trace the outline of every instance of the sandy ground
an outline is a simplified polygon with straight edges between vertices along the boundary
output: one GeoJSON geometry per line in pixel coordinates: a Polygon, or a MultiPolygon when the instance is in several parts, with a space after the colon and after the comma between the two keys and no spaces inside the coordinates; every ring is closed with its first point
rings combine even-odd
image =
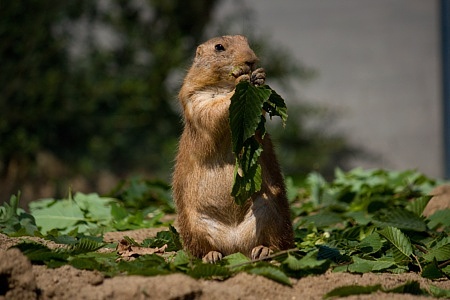
{"type": "MultiPolygon", "coordinates": [[[[361,275],[345,273],[328,273],[318,276],[311,276],[299,279],[291,279],[292,287],[288,287],[262,277],[245,273],[241,273],[225,281],[203,280],[197,280],[182,274],[149,277],[137,276],[119,276],[112,278],[105,278],[100,272],[79,270],[67,265],[59,268],[53,269],[38,265],[32,265],[26,257],[17,249],[7,249],[18,242],[20,238],[10,238],[0,233],[0,299],[206,299],[322,299],[325,294],[336,287],[355,284],[364,285],[382,284],[385,288],[391,288],[411,280],[419,281],[422,288],[427,288],[430,283],[441,288],[450,289],[450,280],[430,281],[414,273],[403,274],[399,275],[370,273],[361,275]]],[[[430,297],[418,296],[406,294],[389,294],[377,293],[375,294],[349,297],[345,299],[430,299],[430,297]]],[[[110,241],[119,240],[122,236],[127,235],[137,240],[155,233],[156,229],[142,230],[105,234],[105,240],[110,241]]]]}

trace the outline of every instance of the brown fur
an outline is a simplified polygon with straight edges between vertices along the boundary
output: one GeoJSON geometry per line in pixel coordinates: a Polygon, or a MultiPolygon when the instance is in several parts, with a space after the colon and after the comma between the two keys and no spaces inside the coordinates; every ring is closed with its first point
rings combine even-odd
{"type": "Polygon", "coordinates": [[[173,179],[173,193],[178,215],[178,225],[184,247],[194,255],[200,257],[207,255],[210,251],[216,251],[226,255],[237,252],[250,256],[254,248],[261,245],[274,249],[287,249],[293,245],[293,236],[289,210],[284,183],[269,135],[265,135],[263,142],[263,150],[260,160],[262,166],[263,182],[262,190],[240,207],[230,195],[232,188],[235,159],[231,149],[231,138],[228,118],[230,100],[237,82],[249,79],[248,73],[252,71],[258,59],[250,48],[244,36],[225,36],[212,39],[199,46],[192,66],[186,76],[179,94],[179,99],[183,108],[185,126],[180,141],[173,179]],[[222,44],[226,51],[217,51],[214,46],[218,44],[222,44]]]}

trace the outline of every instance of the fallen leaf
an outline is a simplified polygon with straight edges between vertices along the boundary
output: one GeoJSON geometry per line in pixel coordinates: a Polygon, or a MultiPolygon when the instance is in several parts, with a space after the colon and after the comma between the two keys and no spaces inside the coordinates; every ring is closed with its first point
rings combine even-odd
{"type": "Polygon", "coordinates": [[[165,244],[161,247],[151,248],[136,246],[131,245],[127,240],[123,239],[118,243],[117,250],[116,248],[117,252],[121,257],[117,260],[132,260],[140,256],[146,255],[150,255],[158,253],[164,253],[166,249],[169,245],[165,244]]]}

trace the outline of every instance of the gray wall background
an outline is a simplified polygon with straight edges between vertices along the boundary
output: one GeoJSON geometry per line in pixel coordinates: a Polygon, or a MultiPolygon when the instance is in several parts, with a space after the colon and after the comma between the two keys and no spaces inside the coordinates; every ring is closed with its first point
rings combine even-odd
{"type": "MultiPolygon", "coordinates": [[[[263,0],[246,0],[245,4],[256,13],[251,25],[280,45],[287,48],[301,61],[319,72],[319,76],[308,84],[296,87],[302,98],[321,104],[338,113],[339,117],[333,129],[345,133],[353,144],[367,148],[379,158],[377,162],[353,161],[352,165],[366,168],[417,169],[430,176],[443,177],[443,157],[440,41],[439,0],[285,0],[281,1],[263,0]]],[[[224,9],[237,4],[230,0],[224,4],[224,9]]],[[[244,27],[251,21],[243,20],[240,26],[244,27]]]]}

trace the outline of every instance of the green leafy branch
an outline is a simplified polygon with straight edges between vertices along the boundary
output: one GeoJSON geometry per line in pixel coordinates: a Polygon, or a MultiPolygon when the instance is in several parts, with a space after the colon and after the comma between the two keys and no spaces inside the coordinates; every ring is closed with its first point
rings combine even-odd
{"type": "Polygon", "coordinates": [[[285,124],[287,118],[287,108],[282,98],[273,90],[267,85],[259,86],[255,86],[248,82],[244,81],[239,83],[236,87],[234,95],[232,96],[229,111],[229,117],[232,141],[232,149],[236,159],[234,175],[234,181],[231,194],[235,199],[236,203],[243,204],[248,198],[261,189],[262,181],[262,171],[259,162],[259,158],[263,150],[261,144],[265,134],[265,112],[269,114],[269,117],[279,116],[285,124]]]}

